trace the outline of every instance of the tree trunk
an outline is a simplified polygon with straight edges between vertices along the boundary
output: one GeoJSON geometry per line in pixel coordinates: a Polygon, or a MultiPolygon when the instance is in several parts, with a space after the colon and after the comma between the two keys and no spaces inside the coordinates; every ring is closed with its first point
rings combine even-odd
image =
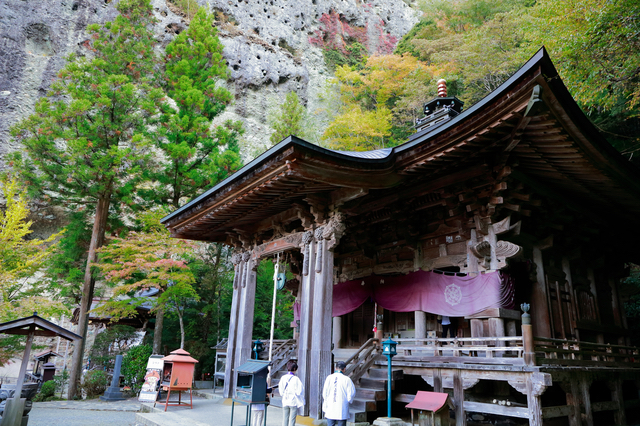
{"type": "Polygon", "coordinates": [[[97,256],[97,250],[103,245],[110,202],[110,194],[100,199],[99,198],[96,208],[93,229],[89,248],[82,292],[82,296],[78,321],[77,333],[83,338],[79,341],[75,342],[75,348],[72,361],[68,391],[68,399],[71,400],[76,394],[81,375],[85,345],[87,334],[89,314],[88,313],[91,307],[95,283],[95,279],[92,273],[92,265],[95,261],[97,256]]]}
{"type": "Polygon", "coordinates": [[[153,354],[162,354],[162,333],[164,317],[164,309],[159,306],[156,315],[156,319],[154,331],[153,346],[153,354]]]}
{"type": "Polygon", "coordinates": [[[185,336],[185,332],[182,312],[181,314],[180,309],[179,306],[177,310],[178,312],[179,323],[180,327],[181,337],[180,349],[184,349],[185,336]]]}

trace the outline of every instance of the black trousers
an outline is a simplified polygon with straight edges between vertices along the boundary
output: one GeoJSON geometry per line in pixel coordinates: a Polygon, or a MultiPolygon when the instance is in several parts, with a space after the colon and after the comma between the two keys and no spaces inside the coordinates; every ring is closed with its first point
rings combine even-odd
{"type": "Polygon", "coordinates": [[[443,330],[442,337],[442,338],[446,338],[448,332],[450,338],[454,338],[454,329],[452,325],[450,324],[448,325],[442,325],[443,330]]]}

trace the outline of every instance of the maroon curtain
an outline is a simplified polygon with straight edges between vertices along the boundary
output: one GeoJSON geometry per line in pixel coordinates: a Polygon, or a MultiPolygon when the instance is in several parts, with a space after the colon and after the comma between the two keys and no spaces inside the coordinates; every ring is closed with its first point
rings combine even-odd
{"type": "Polygon", "coordinates": [[[436,314],[457,317],[472,315],[489,308],[497,307],[512,308],[514,292],[512,280],[503,278],[499,272],[480,274],[474,277],[468,276],[451,276],[433,272],[417,271],[406,275],[390,276],[379,276],[373,275],[362,279],[339,283],[333,289],[333,316],[340,316],[353,311],[370,297],[385,309],[396,312],[406,312],[419,310],[436,314]]]}

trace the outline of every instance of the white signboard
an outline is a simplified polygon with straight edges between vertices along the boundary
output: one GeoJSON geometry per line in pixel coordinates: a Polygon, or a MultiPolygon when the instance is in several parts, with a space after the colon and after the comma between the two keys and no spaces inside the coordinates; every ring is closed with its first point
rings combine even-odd
{"type": "Polygon", "coordinates": [[[139,395],[139,401],[146,402],[155,402],[156,400],[164,366],[163,355],[151,355],[147,364],[147,371],[145,375],[145,381],[139,395]]]}

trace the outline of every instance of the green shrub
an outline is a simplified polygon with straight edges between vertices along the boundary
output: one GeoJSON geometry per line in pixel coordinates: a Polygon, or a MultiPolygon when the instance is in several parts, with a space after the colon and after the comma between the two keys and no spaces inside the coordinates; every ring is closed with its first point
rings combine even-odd
{"type": "Polygon", "coordinates": [[[60,375],[55,375],[53,378],[54,383],[55,381],[56,391],[60,393],[60,398],[62,398],[64,391],[65,386],[68,384],[69,378],[69,374],[68,372],[65,368],[61,373],[60,375]]]}
{"type": "Polygon", "coordinates": [[[55,390],[55,383],[52,379],[48,381],[43,383],[40,389],[40,391],[33,400],[37,402],[41,401],[45,401],[49,399],[54,396],[55,390]]]}
{"type": "Polygon", "coordinates": [[[124,377],[124,382],[126,386],[131,386],[131,394],[138,394],[144,382],[144,377],[146,373],[146,367],[149,357],[152,353],[152,347],[149,345],[139,345],[131,348],[124,354],[121,371],[124,377]]]}
{"type": "Polygon", "coordinates": [[[80,388],[86,395],[87,399],[95,398],[104,393],[109,383],[108,377],[106,372],[101,370],[92,370],[87,372],[81,385],[80,388]]]}

